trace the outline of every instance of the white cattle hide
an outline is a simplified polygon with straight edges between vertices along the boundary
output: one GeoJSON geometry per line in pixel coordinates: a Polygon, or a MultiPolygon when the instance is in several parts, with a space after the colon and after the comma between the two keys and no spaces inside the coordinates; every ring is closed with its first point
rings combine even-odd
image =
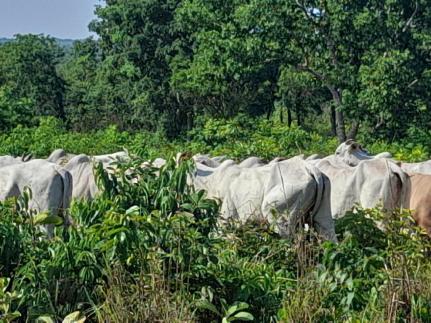
{"type": "Polygon", "coordinates": [[[109,164],[115,161],[126,162],[128,162],[130,159],[127,152],[123,151],[119,152],[118,152],[110,154],[100,155],[92,156],[95,162],[100,162],[104,164],[109,164]]]}
{"type": "MultiPolygon", "coordinates": [[[[72,192],[72,178],[69,172],[56,165],[40,159],[36,159],[28,162],[5,166],[0,168],[0,200],[4,200],[11,197],[17,197],[23,193],[25,187],[29,187],[32,192],[32,198],[29,203],[29,207],[40,212],[48,211],[54,214],[58,214],[63,210],[69,208],[72,192]]],[[[52,225],[47,228],[49,235],[52,235],[53,228],[52,225]]],[[[64,220],[68,223],[68,218],[64,220]]]]}
{"type": "Polygon", "coordinates": [[[8,166],[13,165],[19,164],[23,163],[23,161],[21,157],[15,157],[7,155],[5,156],[0,156],[0,167],[8,166]]]}
{"type": "Polygon", "coordinates": [[[351,167],[339,162],[334,162],[334,158],[331,159],[325,158],[315,165],[330,179],[331,191],[331,214],[334,219],[342,217],[357,204],[365,208],[373,208],[380,204],[386,209],[393,209],[401,206],[403,200],[406,193],[406,185],[407,181],[406,174],[392,161],[385,159],[377,159],[365,160],[358,163],[356,167],[351,167]]]}
{"type": "Polygon", "coordinates": [[[339,145],[334,155],[329,156],[325,159],[331,159],[332,163],[336,163],[340,161],[350,166],[356,166],[360,162],[364,160],[368,160],[386,158],[390,158],[392,155],[388,152],[384,152],[374,156],[369,154],[367,150],[364,149],[361,145],[356,142],[352,140],[347,140],[347,141],[339,145]]]}
{"type": "Polygon", "coordinates": [[[260,158],[251,156],[253,157],[249,157],[241,162],[240,162],[238,166],[242,168],[252,168],[259,167],[265,165],[264,161],[260,158]]]}
{"type": "Polygon", "coordinates": [[[431,175],[431,159],[427,161],[415,163],[401,163],[401,167],[404,172],[413,174],[416,173],[420,174],[431,175]]]}
{"type": "Polygon", "coordinates": [[[299,222],[309,217],[319,233],[327,239],[336,240],[333,222],[328,208],[329,204],[323,200],[329,201],[329,192],[325,193],[325,178],[317,169],[305,163],[302,158],[298,157],[275,164],[251,168],[244,168],[237,165],[232,161],[226,161],[216,169],[206,168],[202,165],[197,165],[197,171],[194,178],[195,188],[200,189],[205,189],[210,197],[222,200],[221,216],[225,219],[234,218],[242,222],[254,218],[264,218],[275,225],[280,235],[287,237],[291,237],[299,222]]]}
{"type": "Polygon", "coordinates": [[[99,190],[97,186],[94,174],[93,163],[90,157],[86,155],[82,154],[74,157],[63,167],[72,175],[73,183],[73,190],[72,197],[78,199],[85,199],[90,200],[94,198],[97,194],[99,190]]]}
{"type": "Polygon", "coordinates": [[[71,159],[77,155],[73,154],[67,153],[62,149],[55,149],[46,160],[49,162],[54,163],[60,165],[64,165],[71,159]]]}

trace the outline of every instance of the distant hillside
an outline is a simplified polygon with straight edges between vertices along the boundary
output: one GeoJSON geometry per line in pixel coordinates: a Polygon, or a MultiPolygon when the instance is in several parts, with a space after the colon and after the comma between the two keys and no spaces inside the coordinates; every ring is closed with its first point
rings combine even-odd
{"type": "Polygon", "coordinates": [[[72,47],[74,43],[77,40],[69,39],[61,39],[55,38],[59,45],[63,47],[68,48],[72,47]]]}
{"type": "MultiPolygon", "coordinates": [[[[53,38],[57,41],[58,45],[67,49],[71,48],[76,40],[71,39],[67,39],[53,38]]],[[[13,40],[13,38],[8,38],[0,37],[0,44],[6,43],[7,42],[13,40]]]]}

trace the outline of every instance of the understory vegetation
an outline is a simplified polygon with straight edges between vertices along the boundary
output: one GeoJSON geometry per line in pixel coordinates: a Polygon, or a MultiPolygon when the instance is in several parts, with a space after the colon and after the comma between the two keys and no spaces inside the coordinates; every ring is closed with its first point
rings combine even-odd
{"type": "Polygon", "coordinates": [[[186,176],[193,166],[189,160],[177,166],[171,158],[169,163],[160,170],[135,167],[143,160],[136,160],[118,169],[114,177],[101,170],[97,171],[98,182],[104,189],[101,196],[90,202],[74,202],[70,210],[73,221],[69,227],[62,227],[54,217],[38,216],[31,220],[27,193],[18,199],[2,203],[0,211],[0,320],[6,322],[14,320],[48,322],[61,320],[72,313],[76,322],[90,321],[111,322],[159,321],[170,322],[250,321],[263,322],[383,322],[392,321],[429,322],[431,318],[431,263],[429,259],[431,245],[428,237],[416,227],[408,212],[386,214],[377,209],[357,209],[336,223],[340,244],[319,241],[313,231],[300,230],[292,241],[280,239],[267,223],[250,223],[244,226],[230,225],[222,228],[217,225],[218,203],[206,198],[204,192],[196,192],[186,184],[186,176]],[[54,238],[47,240],[40,229],[42,223],[58,223],[54,238]],[[386,232],[379,231],[373,219],[385,223],[386,232]],[[146,179],[132,185],[127,180],[135,177],[146,179]]]}
{"type": "MultiPolygon", "coordinates": [[[[302,154],[306,156],[314,154],[325,156],[333,153],[338,145],[337,139],[328,137],[324,128],[314,127],[305,128],[294,125],[289,126],[275,118],[268,119],[260,117],[252,118],[245,115],[240,115],[229,120],[212,118],[205,118],[193,129],[177,139],[169,139],[161,133],[155,133],[146,131],[134,132],[121,131],[114,125],[107,128],[88,132],[72,132],[58,119],[51,117],[40,118],[38,124],[33,127],[26,127],[19,125],[9,132],[0,133],[0,155],[13,155],[17,156],[29,154],[39,158],[46,158],[54,149],[61,148],[70,153],[83,153],[91,155],[104,154],[122,150],[126,150],[132,155],[148,159],[167,156],[180,152],[211,154],[212,156],[223,155],[239,160],[252,156],[258,156],[268,161],[276,157],[291,157],[302,154]]],[[[385,151],[390,151],[395,159],[403,161],[421,161],[429,159],[431,150],[431,131],[420,130],[414,127],[409,130],[409,135],[398,141],[391,142],[382,140],[377,140],[366,133],[359,132],[358,141],[372,153],[379,153],[385,151]]]]}

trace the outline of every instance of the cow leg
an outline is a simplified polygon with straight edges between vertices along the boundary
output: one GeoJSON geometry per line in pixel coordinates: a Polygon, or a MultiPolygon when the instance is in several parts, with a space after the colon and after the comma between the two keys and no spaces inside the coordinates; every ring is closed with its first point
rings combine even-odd
{"type": "Polygon", "coordinates": [[[7,199],[12,197],[16,197],[20,196],[21,192],[17,184],[11,181],[8,181],[4,186],[3,184],[0,190],[0,200],[3,201],[7,199]]]}
{"type": "Polygon", "coordinates": [[[316,212],[313,217],[312,222],[313,226],[319,235],[326,239],[336,242],[338,241],[336,236],[335,229],[334,221],[332,217],[331,211],[331,207],[330,194],[329,184],[326,184],[324,192],[318,208],[316,212]]]}
{"type": "Polygon", "coordinates": [[[273,190],[265,196],[262,205],[262,212],[263,216],[269,223],[274,224],[278,234],[283,237],[288,239],[293,238],[293,235],[299,223],[300,216],[298,210],[295,206],[295,203],[291,202],[288,198],[283,192],[273,190]]]}
{"type": "Polygon", "coordinates": [[[238,220],[239,218],[237,210],[235,205],[230,195],[231,194],[227,194],[223,200],[220,212],[219,220],[219,224],[224,225],[227,221],[231,219],[234,220],[238,220]]]}

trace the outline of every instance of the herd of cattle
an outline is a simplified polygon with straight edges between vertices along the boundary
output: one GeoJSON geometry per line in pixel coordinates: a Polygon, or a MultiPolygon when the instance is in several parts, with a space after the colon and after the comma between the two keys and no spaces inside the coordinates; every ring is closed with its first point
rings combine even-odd
{"type": "MultiPolygon", "coordinates": [[[[307,223],[313,226],[322,237],[336,241],[334,220],[343,216],[357,204],[367,209],[380,205],[389,210],[397,208],[412,209],[413,219],[431,235],[431,161],[416,163],[405,163],[394,161],[388,152],[372,156],[357,143],[349,140],[339,146],[334,154],[323,158],[316,155],[306,158],[299,156],[288,159],[277,158],[267,163],[256,157],[251,157],[239,163],[224,157],[211,157],[207,155],[196,155],[192,157],[196,166],[193,174],[189,175],[188,182],[198,190],[205,190],[209,198],[221,200],[220,220],[235,219],[242,222],[252,219],[264,219],[273,224],[280,235],[289,238],[300,223],[307,223]]],[[[126,151],[108,155],[92,156],[67,154],[63,149],[57,149],[46,159],[25,160],[9,156],[0,156],[0,200],[20,195],[26,186],[32,189],[32,197],[29,207],[38,211],[47,211],[56,214],[68,208],[72,199],[93,199],[99,192],[94,175],[94,163],[101,163],[105,169],[114,162],[129,161],[126,151]]],[[[144,163],[142,167],[163,167],[165,160],[158,158],[154,161],[144,163]]],[[[48,228],[48,234],[52,234],[52,228],[48,228]]],[[[179,153],[177,161],[181,160],[179,153]]]]}

